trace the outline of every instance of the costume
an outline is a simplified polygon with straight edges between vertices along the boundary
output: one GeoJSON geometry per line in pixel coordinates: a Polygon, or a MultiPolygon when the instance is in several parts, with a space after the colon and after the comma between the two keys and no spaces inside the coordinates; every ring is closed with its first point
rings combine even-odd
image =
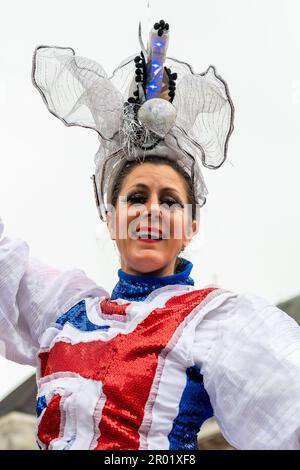
{"type": "MultiPolygon", "coordinates": [[[[112,297],[79,270],[60,272],[30,258],[26,242],[2,237],[0,243],[0,353],[15,362],[38,366],[37,441],[42,448],[57,449],[194,449],[197,429],[203,421],[214,414],[226,439],[237,449],[300,449],[299,406],[300,378],[300,328],[293,319],[264,299],[251,293],[238,294],[213,287],[196,289],[190,276],[192,265],[186,261],[184,272],[154,280],[149,276],[136,277],[119,271],[119,282],[115,287],[112,297]]],[[[0,224],[0,237],[4,227],[0,224]]]]}
{"type": "MultiPolygon", "coordinates": [[[[38,393],[37,400],[37,443],[43,449],[158,449],[189,450],[197,448],[197,432],[207,417],[215,416],[226,439],[237,449],[300,449],[300,330],[296,322],[264,299],[251,293],[238,294],[213,286],[197,289],[191,276],[192,263],[182,258],[181,271],[169,276],[159,277],[131,275],[119,270],[119,280],[111,295],[79,270],[60,272],[30,258],[26,242],[1,237],[4,225],[0,223],[0,352],[10,360],[37,366],[38,393]]],[[[150,37],[148,52],[142,44],[142,54],[120,66],[109,81],[100,66],[86,59],[76,58],[72,50],[44,47],[36,49],[34,60],[33,77],[50,111],[69,125],[75,124],[92,128],[98,132],[102,146],[96,157],[96,170],[100,183],[98,189],[100,216],[104,218],[106,203],[105,199],[115,175],[126,159],[144,158],[152,153],[167,158],[177,158],[192,179],[199,199],[204,201],[206,190],[196,153],[200,151],[200,160],[208,166],[217,167],[225,160],[228,137],[232,130],[232,106],[224,83],[211,68],[203,75],[194,75],[187,64],[171,61],[178,73],[165,68],[164,60],[169,28],[163,20],[155,25],[150,37]],[[111,83],[120,72],[126,73],[133,63],[138,65],[135,79],[129,74],[130,96],[124,106],[123,96],[111,83]],[[188,90],[193,90],[187,113],[185,107],[188,90]],[[201,131],[195,136],[194,125],[199,126],[198,116],[202,124],[201,131]],[[161,98],[164,93],[170,98],[161,98]]]]}
{"type": "MultiPolygon", "coordinates": [[[[212,415],[212,408],[203,384],[203,378],[198,367],[189,356],[191,332],[195,327],[200,305],[204,306],[208,295],[213,299],[215,289],[206,289],[194,292],[189,290],[191,282],[186,270],[167,279],[147,278],[136,276],[131,277],[122,271],[120,280],[111,299],[107,297],[84,299],[60,316],[52,327],[50,338],[47,330],[41,338],[39,408],[38,442],[42,447],[58,438],[51,448],[133,449],[162,448],[166,445],[171,449],[197,449],[197,433],[203,421],[212,415]],[[49,436],[49,421],[53,424],[53,414],[66,410],[64,416],[57,420],[53,434],[49,436]],[[62,438],[58,439],[62,420],[65,424],[62,438]],[[148,295],[143,294],[146,287],[151,291],[148,295]],[[78,431],[80,416],[84,418],[78,431]],[[70,392],[78,397],[70,397],[70,392]],[[121,302],[119,295],[122,291],[121,302]]],[[[187,263],[187,270],[191,270],[191,263],[187,263]]]]}
{"type": "Polygon", "coordinates": [[[77,56],[72,48],[41,46],[34,51],[32,77],[33,83],[40,93],[49,111],[61,120],[65,125],[86,127],[96,131],[100,141],[100,146],[95,158],[96,169],[93,179],[97,205],[101,219],[105,221],[105,213],[111,198],[112,185],[126,161],[137,160],[142,162],[149,156],[154,155],[173,160],[191,177],[195,195],[200,206],[205,203],[207,191],[201,169],[202,164],[205,168],[217,169],[224,163],[227,153],[228,140],[233,130],[234,107],[226,83],[216,72],[215,67],[210,66],[205,73],[196,74],[190,65],[177,59],[167,57],[167,49],[169,38],[169,25],[162,20],[151,29],[147,50],[143,43],[140,28],[139,37],[142,51],[123,61],[109,79],[101,65],[89,59],[77,56]]]}

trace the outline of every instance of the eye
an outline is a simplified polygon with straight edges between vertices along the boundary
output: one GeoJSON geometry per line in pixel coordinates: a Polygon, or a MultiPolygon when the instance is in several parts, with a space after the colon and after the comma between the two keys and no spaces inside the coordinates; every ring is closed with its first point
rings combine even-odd
{"type": "Polygon", "coordinates": [[[168,208],[173,210],[182,209],[183,207],[183,205],[178,201],[174,199],[167,198],[163,201],[162,205],[167,207],[168,208]]]}
{"type": "Polygon", "coordinates": [[[146,196],[140,193],[135,193],[130,195],[129,195],[127,199],[130,203],[137,204],[144,204],[146,201],[146,196]]]}

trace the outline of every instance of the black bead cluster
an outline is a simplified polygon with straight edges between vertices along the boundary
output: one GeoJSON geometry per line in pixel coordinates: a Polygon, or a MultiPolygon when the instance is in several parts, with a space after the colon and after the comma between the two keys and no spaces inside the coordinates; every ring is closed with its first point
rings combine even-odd
{"type": "Polygon", "coordinates": [[[168,31],[169,29],[169,24],[164,21],[165,20],[160,20],[160,21],[154,24],[154,29],[158,31],[157,35],[161,37],[163,35],[164,31],[168,31]]]}
{"type": "Polygon", "coordinates": [[[144,67],[142,57],[140,56],[136,56],[134,60],[136,69],[135,70],[135,80],[138,84],[139,83],[143,81],[143,71],[144,67]]]}
{"type": "Polygon", "coordinates": [[[142,83],[144,88],[145,72],[146,68],[145,61],[143,54],[142,52],[140,56],[136,56],[134,60],[135,64],[135,80],[137,84],[137,88],[133,93],[134,96],[128,98],[127,102],[131,104],[138,103],[139,101],[139,92],[138,83],[142,83]]]}
{"type": "Polygon", "coordinates": [[[172,73],[170,68],[165,68],[166,72],[168,76],[169,82],[169,91],[168,95],[170,96],[170,101],[172,102],[175,96],[176,86],[177,73],[172,73]]]}

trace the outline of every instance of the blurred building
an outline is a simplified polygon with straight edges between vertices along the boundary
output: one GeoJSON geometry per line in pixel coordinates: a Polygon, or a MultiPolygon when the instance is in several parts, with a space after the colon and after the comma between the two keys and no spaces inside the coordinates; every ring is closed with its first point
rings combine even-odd
{"type": "Polygon", "coordinates": [[[34,429],[36,420],[35,415],[36,383],[35,375],[33,375],[24,382],[0,402],[0,449],[7,449],[12,450],[16,449],[20,450],[27,449],[36,449],[37,447],[35,440],[34,429]]]}
{"type": "Polygon", "coordinates": [[[300,324],[300,294],[299,296],[292,298],[291,299],[284,302],[278,304],[279,308],[287,313],[298,322],[299,326],[300,324]]]}
{"type": "MultiPolygon", "coordinates": [[[[2,400],[0,403],[0,449],[13,449],[17,450],[28,449],[37,449],[34,432],[34,428],[36,423],[35,412],[36,384],[35,375],[33,375],[2,400]]],[[[224,439],[214,418],[211,418],[204,423],[199,434],[199,445],[201,449],[212,450],[228,450],[232,449],[228,442],[224,439]]],[[[296,297],[281,303],[277,306],[293,317],[300,325],[300,296],[296,297]]]]}

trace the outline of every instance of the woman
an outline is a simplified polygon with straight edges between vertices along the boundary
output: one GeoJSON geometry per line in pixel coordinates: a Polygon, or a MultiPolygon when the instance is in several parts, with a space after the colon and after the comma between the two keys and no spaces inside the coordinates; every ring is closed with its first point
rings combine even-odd
{"type": "Polygon", "coordinates": [[[96,158],[94,186],[98,209],[119,249],[121,262],[118,281],[111,295],[92,281],[81,271],[59,272],[30,259],[25,242],[2,238],[0,246],[0,330],[3,354],[11,360],[37,366],[38,391],[37,404],[37,442],[42,449],[197,449],[198,429],[206,419],[214,415],[226,439],[237,449],[300,449],[300,330],[296,323],[279,309],[254,294],[238,294],[214,287],[196,289],[191,275],[192,263],[179,256],[198,230],[199,218],[198,208],[205,202],[206,189],[198,162],[215,169],[225,160],[228,138],[232,130],[232,106],[226,86],[211,67],[204,75],[194,75],[187,65],[173,61],[173,72],[164,66],[169,27],[163,20],[153,26],[147,51],[143,46],[141,55],[123,64],[109,81],[98,64],[75,56],[73,50],[43,47],[35,51],[33,78],[50,111],[69,125],[79,125],[96,129],[102,144],[96,158]],[[124,88],[128,98],[126,102],[115,86],[116,79],[133,65],[138,73],[124,88]],[[202,130],[197,134],[195,127],[200,121],[202,130]]]}

